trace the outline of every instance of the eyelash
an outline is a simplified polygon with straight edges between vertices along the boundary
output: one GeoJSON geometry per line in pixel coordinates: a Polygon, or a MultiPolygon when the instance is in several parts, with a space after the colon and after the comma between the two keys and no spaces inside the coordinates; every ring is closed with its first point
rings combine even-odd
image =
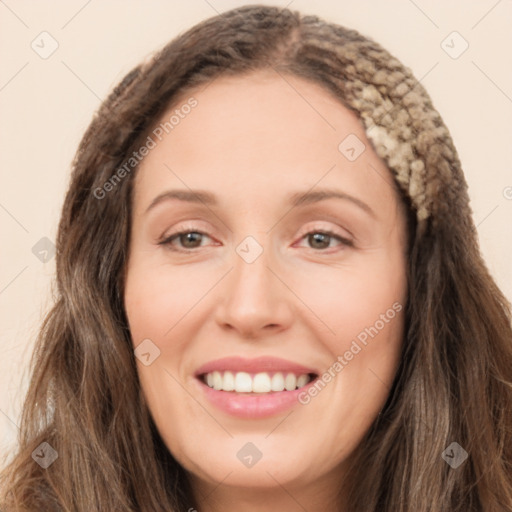
{"type": "MultiPolygon", "coordinates": [[[[189,249],[178,249],[172,246],[172,242],[177,239],[182,235],[193,233],[209,237],[206,233],[192,228],[188,228],[171,234],[159,242],[158,245],[163,245],[173,252],[190,253],[200,248],[200,247],[189,249]]],[[[351,240],[344,238],[330,230],[326,230],[314,229],[304,234],[300,239],[301,240],[312,234],[319,234],[326,235],[341,242],[341,245],[348,247],[353,247],[353,243],[351,240]]],[[[324,252],[330,248],[320,249],[311,248],[315,251],[324,252]]]]}

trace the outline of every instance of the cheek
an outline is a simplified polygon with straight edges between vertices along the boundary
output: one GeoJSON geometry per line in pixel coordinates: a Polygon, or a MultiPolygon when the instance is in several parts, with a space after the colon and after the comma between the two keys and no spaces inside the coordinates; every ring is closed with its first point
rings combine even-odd
{"type": "Polygon", "coordinates": [[[169,336],[171,331],[201,299],[211,286],[207,278],[199,272],[185,272],[182,267],[172,268],[167,265],[135,265],[128,270],[125,295],[125,306],[133,342],[135,346],[146,338],[161,340],[169,336]]]}
{"type": "MultiPolygon", "coordinates": [[[[319,385],[318,405],[327,408],[335,407],[338,423],[347,425],[343,435],[356,432],[363,434],[383,406],[388,395],[399,363],[404,332],[404,315],[407,297],[407,286],[405,274],[405,262],[398,257],[392,261],[386,258],[374,258],[371,264],[342,268],[333,272],[332,268],[319,271],[307,281],[299,278],[295,283],[297,294],[307,298],[307,305],[314,314],[309,323],[316,331],[318,340],[331,358],[321,379],[329,390],[325,392],[319,385]]],[[[308,402],[310,397],[306,396],[303,401],[308,402]]]]}
{"type": "Polygon", "coordinates": [[[313,272],[296,273],[292,286],[296,294],[303,300],[310,312],[305,314],[303,318],[312,318],[308,325],[316,327],[316,332],[325,331],[322,341],[335,353],[341,353],[350,348],[350,341],[359,337],[364,342],[366,329],[376,326],[377,330],[382,332],[381,338],[393,338],[403,321],[399,312],[405,308],[406,294],[406,278],[402,264],[398,261],[393,264],[376,258],[367,264],[336,268],[328,267],[323,268],[319,267],[313,272]]]}
{"type": "Polygon", "coordinates": [[[150,412],[165,442],[175,456],[181,456],[183,449],[181,441],[190,435],[195,436],[205,435],[199,427],[204,424],[204,412],[190,396],[184,387],[181,364],[187,357],[187,349],[194,334],[188,329],[192,323],[198,325],[194,320],[194,306],[212,285],[200,284],[205,281],[195,272],[184,272],[183,268],[172,269],[164,265],[150,265],[140,262],[134,262],[128,270],[125,289],[125,307],[134,348],[148,338],[158,349],[158,356],[147,366],[137,360],[137,371],[142,390],[150,412]],[[185,422],[177,421],[170,425],[169,417],[186,418],[185,422]],[[197,281],[191,281],[192,274],[197,281]]]}

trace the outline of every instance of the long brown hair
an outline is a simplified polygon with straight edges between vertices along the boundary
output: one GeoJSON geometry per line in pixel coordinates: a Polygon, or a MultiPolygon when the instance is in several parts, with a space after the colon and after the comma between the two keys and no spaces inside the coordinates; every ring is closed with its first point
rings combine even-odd
{"type": "Polygon", "coordinates": [[[141,144],[161,115],[186,90],[227,74],[243,74],[266,67],[319,83],[360,116],[375,149],[395,175],[410,215],[406,327],[402,358],[386,404],[351,459],[350,480],[339,484],[350,512],[512,511],[512,334],[510,305],[491,277],[480,254],[461,165],[448,131],[423,87],[403,65],[378,44],[358,32],[286,9],[248,5],[206,20],[170,42],[149,61],[134,68],[102,104],[82,139],[74,160],[71,181],[62,210],[57,239],[57,297],[39,333],[31,365],[32,377],[23,408],[17,453],[2,472],[0,505],[3,511],[185,511],[197,506],[186,474],[164,444],[150,416],[137,377],[135,359],[123,303],[125,273],[129,240],[134,168],[101,199],[96,194],[141,144]],[[31,453],[46,441],[59,456],[46,470],[36,463],[31,453]],[[469,457],[454,469],[442,455],[456,441],[469,457]]]}

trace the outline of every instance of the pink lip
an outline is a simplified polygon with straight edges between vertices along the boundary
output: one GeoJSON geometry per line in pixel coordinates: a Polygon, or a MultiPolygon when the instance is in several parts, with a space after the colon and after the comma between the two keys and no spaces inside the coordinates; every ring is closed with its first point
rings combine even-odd
{"type": "Polygon", "coordinates": [[[305,392],[314,383],[316,379],[299,389],[292,391],[271,392],[258,394],[254,393],[242,393],[219,391],[209,387],[200,379],[201,375],[215,371],[230,371],[237,372],[244,371],[252,374],[262,372],[291,372],[297,375],[312,373],[319,375],[319,371],[283,359],[271,357],[262,357],[254,359],[246,359],[239,357],[229,357],[209,362],[203,365],[195,372],[197,385],[208,401],[224,412],[240,418],[253,419],[268,417],[283,412],[292,407],[299,404],[298,399],[299,394],[305,392]]]}
{"type": "Polygon", "coordinates": [[[195,376],[198,377],[203,374],[215,371],[225,371],[255,373],[262,372],[290,372],[298,375],[312,373],[319,374],[318,370],[301,365],[284,359],[265,356],[252,359],[248,359],[237,357],[228,357],[208,362],[200,367],[195,373],[195,376]]]}

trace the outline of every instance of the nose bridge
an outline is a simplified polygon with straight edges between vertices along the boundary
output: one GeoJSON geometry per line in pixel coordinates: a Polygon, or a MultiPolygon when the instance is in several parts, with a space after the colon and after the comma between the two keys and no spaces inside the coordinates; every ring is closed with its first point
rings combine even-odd
{"type": "Polygon", "coordinates": [[[271,271],[266,267],[274,265],[275,259],[273,256],[271,244],[273,231],[266,229],[267,218],[258,206],[253,204],[249,205],[246,201],[245,205],[240,205],[239,211],[240,213],[236,221],[235,230],[235,236],[239,239],[235,241],[232,263],[235,267],[231,273],[234,274],[231,278],[241,278],[245,281],[251,282],[251,278],[257,281],[265,278],[266,274],[271,271]]]}
{"type": "MultiPolygon", "coordinates": [[[[234,268],[231,277],[233,293],[242,292],[247,302],[262,299],[268,300],[272,298],[271,292],[275,287],[271,280],[276,278],[272,275],[271,268],[274,260],[269,242],[270,237],[261,232],[257,235],[248,235],[236,246],[233,261],[234,268]]],[[[260,305],[261,309],[264,305],[261,301],[260,305]]]]}
{"type": "Polygon", "coordinates": [[[275,260],[272,250],[269,236],[260,230],[259,235],[248,235],[236,246],[232,259],[233,269],[226,278],[225,296],[221,298],[218,310],[218,319],[220,323],[229,324],[244,333],[254,332],[268,325],[274,326],[288,322],[291,317],[287,303],[286,289],[275,275],[275,260]]]}

